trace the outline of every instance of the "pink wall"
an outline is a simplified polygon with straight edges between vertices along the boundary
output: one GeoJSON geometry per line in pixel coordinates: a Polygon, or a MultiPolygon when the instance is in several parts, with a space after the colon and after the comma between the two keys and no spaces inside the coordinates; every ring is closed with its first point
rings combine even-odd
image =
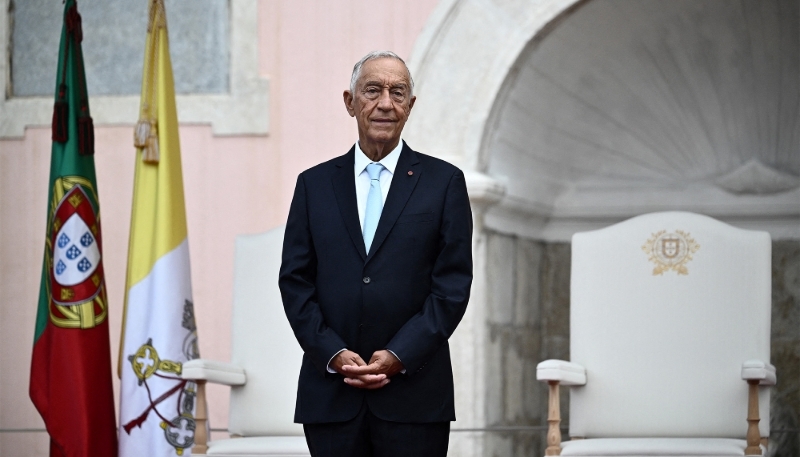
{"type": "Polygon", "coordinates": [[[353,64],[368,52],[379,49],[391,49],[406,59],[436,0],[405,2],[346,1],[324,2],[307,0],[302,1],[270,1],[261,3],[259,23],[261,40],[260,55],[262,73],[270,77],[271,93],[271,136],[280,157],[281,194],[280,207],[284,212],[288,206],[296,175],[307,167],[344,153],[356,139],[355,123],[345,112],[341,92],[347,88],[353,64]]]}
{"type": "MultiPolygon", "coordinates": [[[[297,174],[305,168],[346,152],[356,138],[355,123],[344,110],[341,92],[348,87],[352,64],[369,51],[390,48],[406,59],[436,2],[432,0],[377,2],[362,0],[316,1],[312,0],[260,0],[258,13],[260,71],[270,82],[270,135],[255,137],[214,137],[208,125],[182,125],[180,132],[183,160],[193,284],[201,354],[208,359],[230,360],[230,305],[232,294],[233,243],[237,234],[261,232],[284,222],[297,174]]],[[[42,258],[50,148],[49,127],[29,128],[22,140],[0,140],[0,346],[0,429],[39,429],[44,426],[28,398],[28,373],[42,258]]],[[[99,126],[96,130],[96,160],[101,207],[105,265],[109,292],[112,357],[116,365],[120,331],[134,162],[131,126],[99,126]]],[[[47,436],[43,433],[0,433],[0,455],[47,456],[47,436]]],[[[211,426],[225,429],[227,422],[227,387],[209,386],[211,426]]]]}

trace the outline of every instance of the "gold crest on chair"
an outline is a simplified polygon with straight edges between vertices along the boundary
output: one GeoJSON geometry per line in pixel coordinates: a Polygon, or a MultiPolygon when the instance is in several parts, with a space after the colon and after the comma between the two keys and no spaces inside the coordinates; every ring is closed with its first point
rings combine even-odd
{"type": "Polygon", "coordinates": [[[653,234],[645,243],[641,248],[648,256],[648,260],[656,264],[653,270],[653,275],[660,275],[667,271],[671,270],[676,271],[680,275],[688,275],[687,263],[693,259],[692,255],[698,251],[700,246],[687,232],[680,230],[669,232],[662,230],[653,234]]]}

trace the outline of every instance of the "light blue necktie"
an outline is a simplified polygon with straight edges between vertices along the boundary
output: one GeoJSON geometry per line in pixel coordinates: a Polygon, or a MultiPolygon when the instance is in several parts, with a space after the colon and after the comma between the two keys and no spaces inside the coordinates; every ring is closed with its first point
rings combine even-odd
{"type": "Polygon", "coordinates": [[[370,188],[367,198],[364,218],[363,235],[367,254],[369,252],[381,214],[383,205],[380,183],[380,174],[384,167],[381,163],[371,163],[367,165],[366,170],[370,179],[370,188]]]}

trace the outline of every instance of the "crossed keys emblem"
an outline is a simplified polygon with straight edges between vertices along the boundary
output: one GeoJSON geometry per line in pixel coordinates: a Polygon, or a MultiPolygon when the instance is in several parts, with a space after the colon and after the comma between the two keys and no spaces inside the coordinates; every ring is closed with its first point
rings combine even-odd
{"type": "Polygon", "coordinates": [[[182,363],[161,359],[150,338],[133,354],[127,357],[137,378],[139,386],[146,385],[149,405],[141,415],[123,426],[124,430],[129,434],[134,427],[140,427],[145,421],[151,410],[161,419],[160,427],[164,430],[165,440],[175,448],[177,456],[183,455],[184,449],[189,448],[193,445],[196,424],[192,414],[196,395],[195,384],[179,378],[182,371],[182,363]],[[160,377],[177,381],[175,385],[155,399],[151,397],[150,388],[147,384],[147,380],[154,375],[160,377]],[[177,403],[179,415],[171,420],[167,419],[158,409],[157,405],[177,393],[177,403]],[[178,375],[173,377],[168,375],[178,375]]]}
{"type": "Polygon", "coordinates": [[[165,432],[165,436],[169,444],[176,448],[176,452],[179,456],[183,454],[183,449],[188,448],[194,443],[194,434],[196,427],[195,420],[188,414],[183,414],[175,418],[169,423],[162,421],[160,425],[165,432]]]}
{"type": "Polygon", "coordinates": [[[128,358],[131,363],[134,372],[138,379],[138,384],[141,386],[144,381],[158,371],[180,375],[182,370],[182,363],[168,360],[161,360],[155,348],[152,344],[152,337],[132,355],[128,358]]]}

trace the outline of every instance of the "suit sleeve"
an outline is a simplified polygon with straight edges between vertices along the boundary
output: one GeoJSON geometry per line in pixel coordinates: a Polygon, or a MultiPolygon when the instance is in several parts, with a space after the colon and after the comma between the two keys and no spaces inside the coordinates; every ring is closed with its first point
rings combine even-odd
{"type": "Polygon", "coordinates": [[[286,316],[301,347],[316,368],[322,373],[327,373],[328,360],[346,345],[340,336],[327,325],[316,298],[316,281],[317,259],[309,224],[305,184],[302,173],[298,178],[287,221],[283,245],[282,262],[278,280],[286,316]]]}
{"type": "Polygon", "coordinates": [[[472,216],[463,172],[459,170],[452,175],[446,191],[437,256],[433,266],[431,292],[426,299],[422,309],[403,325],[386,347],[400,358],[409,376],[421,369],[434,353],[446,343],[465,313],[469,297],[473,274],[472,269],[472,216]]]}

